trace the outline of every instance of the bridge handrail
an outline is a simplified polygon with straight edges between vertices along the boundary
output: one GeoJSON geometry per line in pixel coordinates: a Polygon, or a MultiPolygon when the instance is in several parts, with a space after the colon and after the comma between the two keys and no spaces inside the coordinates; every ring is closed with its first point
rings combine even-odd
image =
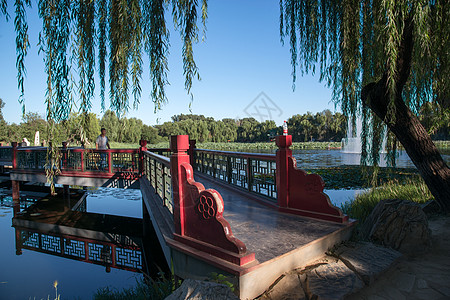
{"type": "Polygon", "coordinates": [[[0,146],[0,161],[5,161],[9,162],[12,161],[12,151],[13,147],[11,146],[0,146]]]}
{"type": "MultiPolygon", "coordinates": [[[[92,172],[110,174],[118,172],[123,172],[139,174],[139,149],[109,149],[103,150],[90,148],[72,147],[66,148],[62,147],[58,147],[62,154],[60,165],[62,172],[80,172],[84,174],[88,172],[92,172]]],[[[47,153],[49,149],[46,147],[16,147],[14,156],[17,160],[12,162],[16,169],[25,170],[45,170],[48,161],[47,153]]]]}
{"type": "Polygon", "coordinates": [[[164,152],[171,149],[148,149],[147,151],[143,151],[142,170],[142,174],[148,181],[153,188],[155,192],[159,197],[161,201],[163,206],[167,208],[172,214],[173,212],[172,182],[171,177],[170,158],[150,151],[148,150],[160,150],[164,152]]]}
{"type": "Polygon", "coordinates": [[[223,180],[229,184],[237,186],[253,193],[267,197],[272,201],[277,201],[276,170],[276,155],[272,154],[252,153],[202,149],[195,148],[193,152],[194,157],[193,162],[193,166],[196,171],[209,175],[217,179],[223,180]]]}
{"type": "Polygon", "coordinates": [[[218,154],[225,155],[231,155],[236,157],[256,159],[267,160],[271,160],[275,161],[276,157],[276,155],[275,154],[261,153],[241,152],[229,151],[221,150],[203,149],[195,148],[195,150],[193,151],[200,152],[205,152],[218,154]]]}

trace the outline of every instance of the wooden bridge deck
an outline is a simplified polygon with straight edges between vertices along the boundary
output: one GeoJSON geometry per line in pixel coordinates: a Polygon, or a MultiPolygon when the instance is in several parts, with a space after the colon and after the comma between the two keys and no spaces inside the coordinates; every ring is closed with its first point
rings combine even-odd
{"type": "Polygon", "coordinates": [[[255,199],[250,198],[245,191],[241,192],[229,187],[217,180],[212,179],[206,176],[197,176],[197,181],[202,183],[205,187],[217,190],[223,198],[225,207],[224,214],[225,219],[229,222],[234,235],[246,244],[248,250],[255,252],[256,258],[260,263],[266,262],[302,247],[323,237],[347,229],[348,225],[314,219],[286,213],[280,212],[259,202],[255,199]]]}

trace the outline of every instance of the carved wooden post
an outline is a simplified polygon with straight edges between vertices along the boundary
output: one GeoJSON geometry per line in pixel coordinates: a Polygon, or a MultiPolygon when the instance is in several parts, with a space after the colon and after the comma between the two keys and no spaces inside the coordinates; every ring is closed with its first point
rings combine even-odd
{"type": "Polygon", "coordinates": [[[289,170],[288,166],[289,158],[292,157],[292,150],[288,148],[292,145],[292,135],[281,135],[276,137],[276,144],[279,148],[276,152],[276,177],[277,193],[278,207],[288,207],[289,199],[289,170]]]}
{"type": "Polygon", "coordinates": [[[186,152],[189,148],[189,142],[188,135],[177,135],[170,137],[170,148],[172,153],[170,157],[171,169],[171,175],[173,194],[173,199],[174,205],[173,212],[175,229],[175,233],[180,235],[184,235],[185,221],[184,210],[180,208],[185,206],[183,202],[185,190],[184,192],[183,182],[180,180],[182,177],[182,173],[181,164],[185,163],[189,163],[190,159],[188,154],[186,152]]]}
{"type": "Polygon", "coordinates": [[[196,169],[195,166],[195,154],[196,144],[196,140],[189,140],[189,147],[188,154],[190,158],[190,163],[194,170],[196,169]]]}

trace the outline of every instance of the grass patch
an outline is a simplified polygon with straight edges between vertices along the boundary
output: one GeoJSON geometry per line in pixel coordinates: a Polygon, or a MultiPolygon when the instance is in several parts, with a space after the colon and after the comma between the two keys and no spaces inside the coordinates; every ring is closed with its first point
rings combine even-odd
{"type": "MultiPolygon", "coordinates": [[[[202,149],[209,149],[226,151],[230,151],[245,152],[250,151],[252,152],[257,151],[270,152],[279,149],[274,142],[262,142],[246,143],[230,142],[222,143],[207,142],[203,143],[197,143],[195,147],[202,149]]],[[[328,149],[328,147],[340,147],[342,143],[338,142],[294,142],[290,149],[294,150],[297,149],[328,149]]]]}
{"type": "Polygon", "coordinates": [[[155,299],[153,300],[165,299],[169,295],[175,290],[175,281],[173,277],[169,279],[165,277],[161,272],[160,275],[157,279],[148,278],[142,278],[136,279],[136,285],[132,287],[119,290],[113,288],[107,287],[101,288],[97,290],[93,297],[94,300],[126,300],[130,299],[139,300],[155,299]]]}
{"type": "Polygon", "coordinates": [[[363,167],[354,165],[342,165],[342,166],[314,169],[305,169],[306,172],[310,174],[317,174],[321,176],[325,183],[325,189],[357,189],[368,188],[374,185],[379,186],[395,180],[400,184],[404,184],[408,182],[408,180],[414,180],[419,176],[416,168],[403,168],[379,167],[377,171],[376,182],[374,182],[372,177],[375,171],[375,168],[370,166],[363,167]]]}
{"type": "Polygon", "coordinates": [[[374,208],[381,200],[394,199],[409,200],[418,203],[425,203],[434,199],[423,180],[418,177],[407,179],[405,183],[401,184],[396,180],[390,181],[357,196],[352,203],[348,202],[342,206],[343,212],[353,218],[358,220],[362,223],[367,218],[374,208]]]}

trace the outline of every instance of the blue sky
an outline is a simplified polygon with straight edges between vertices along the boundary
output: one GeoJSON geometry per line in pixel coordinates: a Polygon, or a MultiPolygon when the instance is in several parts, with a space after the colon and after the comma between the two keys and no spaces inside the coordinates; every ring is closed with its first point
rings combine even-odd
{"type": "MultiPolygon", "coordinates": [[[[193,114],[201,114],[219,119],[226,118],[242,118],[254,113],[258,120],[273,119],[279,125],[286,119],[295,114],[302,114],[308,111],[316,112],[328,109],[335,111],[335,107],[331,100],[331,90],[318,81],[318,75],[298,76],[295,91],[292,90],[292,83],[289,45],[281,45],[279,33],[279,12],[278,1],[260,0],[250,0],[246,1],[230,0],[225,1],[209,0],[206,40],[195,45],[194,50],[195,59],[201,76],[201,81],[194,81],[192,91],[194,98],[191,108],[193,114]],[[271,118],[264,104],[271,109],[271,118]]],[[[167,88],[168,104],[164,105],[162,110],[155,114],[150,95],[151,88],[147,55],[145,53],[141,103],[137,110],[130,110],[126,117],[136,117],[142,119],[145,124],[152,125],[168,121],[172,115],[189,112],[190,97],[185,90],[181,56],[182,46],[179,34],[170,26],[169,86],[167,88]]],[[[2,15],[0,19],[0,79],[1,85],[0,96],[6,103],[3,114],[7,122],[21,122],[21,107],[17,101],[19,94],[17,87],[15,63],[15,42],[13,1],[8,1],[8,10],[12,18],[7,23],[2,15]]],[[[26,59],[27,75],[25,82],[25,98],[27,111],[37,112],[44,116],[45,112],[44,102],[46,81],[42,54],[38,55],[38,34],[42,25],[41,20],[37,17],[36,2],[32,0],[33,8],[28,13],[29,29],[31,48],[26,59]]],[[[101,117],[98,80],[96,86],[96,97],[93,101],[93,112],[101,117]]],[[[168,13],[166,20],[171,21],[171,17],[168,13]]],[[[77,72],[74,67],[71,72],[77,72]]]]}

